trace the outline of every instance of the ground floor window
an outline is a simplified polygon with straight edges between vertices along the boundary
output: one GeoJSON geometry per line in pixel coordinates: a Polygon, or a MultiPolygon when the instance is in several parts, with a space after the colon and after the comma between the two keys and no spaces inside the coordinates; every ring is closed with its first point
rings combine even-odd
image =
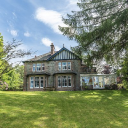
{"type": "Polygon", "coordinates": [[[47,79],[46,81],[47,77],[40,76],[42,77],[30,77],[30,88],[44,88],[42,87],[47,86],[47,79]]]}
{"type": "Polygon", "coordinates": [[[31,77],[30,82],[30,88],[33,88],[34,86],[34,77],[31,77]]]}
{"type": "Polygon", "coordinates": [[[71,76],[58,76],[58,87],[71,87],[71,76]]]}

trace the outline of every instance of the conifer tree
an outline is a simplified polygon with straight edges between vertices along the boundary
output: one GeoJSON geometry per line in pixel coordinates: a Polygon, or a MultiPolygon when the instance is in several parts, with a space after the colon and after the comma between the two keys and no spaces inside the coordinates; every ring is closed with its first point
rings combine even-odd
{"type": "Polygon", "coordinates": [[[107,60],[119,60],[119,58],[124,57],[128,50],[128,0],[79,0],[79,3],[77,3],[80,9],[79,11],[72,11],[71,15],[67,14],[67,18],[63,18],[63,22],[67,25],[67,27],[63,27],[59,26],[60,31],[71,40],[74,39],[78,42],[78,47],[77,47],[72,50],[77,51],[81,51],[78,49],[81,49],[86,55],[85,62],[90,62],[104,58],[107,60]]]}

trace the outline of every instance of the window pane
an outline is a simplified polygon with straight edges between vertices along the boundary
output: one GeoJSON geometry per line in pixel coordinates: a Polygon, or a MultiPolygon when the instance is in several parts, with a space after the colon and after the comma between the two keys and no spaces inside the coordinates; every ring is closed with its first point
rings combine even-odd
{"type": "Polygon", "coordinates": [[[39,88],[39,77],[35,77],[35,88],[39,88]]]}
{"type": "Polygon", "coordinates": [[[109,85],[110,81],[109,80],[109,76],[105,76],[107,77],[104,77],[104,83],[105,85],[109,85]]]}
{"type": "Polygon", "coordinates": [[[61,70],[61,62],[59,62],[58,65],[58,70],[61,70]]]}
{"type": "Polygon", "coordinates": [[[62,77],[58,76],[58,87],[61,87],[61,78],[62,77]]]}
{"type": "Polygon", "coordinates": [[[89,83],[90,77],[82,77],[82,85],[84,86],[85,85],[89,85],[89,83]]]}
{"type": "Polygon", "coordinates": [[[30,88],[33,88],[34,84],[34,77],[31,77],[30,80],[30,88]]]}
{"type": "Polygon", "coordinates": [[[36,64],[33,64],[33,70],[34,72],[36,68],[36,64]]]}
{"type": "Polygon", "coordinates": [[[99,87],[99,77],[94,77],[93,79],[94,83],[94,87],[99,87]]]}
{"type": "Polygon", "coordinates": [[[68,62],[68,70],[71,70],[71,62],[68,62]]]}
{"type": "Polygon", "coordinates": [[[62,62],[62,69],[65,70],[67,69],[67,62],[62,62]]]}
{"type": "Polygon", "coordinates": [[[37,66],[37,71],[41,71],[41,64],[38,63],[37,66]]]}
{"type": "Polygon", "coordinates": [[[43,88],[43,77],[39,78],[41,79],[40,84],[41,84],[40,87],[43,88]]]}
{"type": "Polygon", "coordinates": [[[67,87],[67,80],[66,76],[62,76],[62,85],[65,87],[67,87]]]}
{"type": "Polygon", "coordinates": [[[42,71],[46,70],[45,69],[45,66],[42,62],[42,71]]]}
{"type": "Polygon", "coordinates": [[[71,87],[71,76],[68,76],[68,86],[71,87]]]}

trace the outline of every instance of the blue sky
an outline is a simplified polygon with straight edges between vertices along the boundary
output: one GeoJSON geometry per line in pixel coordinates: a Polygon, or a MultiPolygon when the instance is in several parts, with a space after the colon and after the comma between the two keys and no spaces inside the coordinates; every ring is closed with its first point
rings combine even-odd
{"type": "MultiPolygon", "coordinates": [[[[66,17],[66,14],[69,13],[70,15],[71,11],[79,10],[76,3],[79,1],[75,0],[2,0],[0,4],[0,33],[1,33],[3,37],[5,42],[10,41],[12,41],[13,38],[17,40],[22,40],[23,45],[19,47],[21,48],[20,49],[36,51],[36,55],[40,55],[46,53],[50,51],[50,46],[51,42],[54,43],[56,50],[59,50],[63,45],[64,44],[66,48],[70,49],[70,46],[77,46],[77,43],[74,41],[70,41],[67,37],[63,36],[61,32],[58,29],[58,25],[64,26],[64,25],[61,19],[62,16],[66,17]]],[[[32,57],[27,57],[29,58],[33,57],[31,56],[32,57]]]]}

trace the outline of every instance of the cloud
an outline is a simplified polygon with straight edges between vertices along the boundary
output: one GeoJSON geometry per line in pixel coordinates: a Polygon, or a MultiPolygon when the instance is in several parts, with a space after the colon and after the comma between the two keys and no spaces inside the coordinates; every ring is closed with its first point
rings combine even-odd
{"type": "Polygon", "coordinates": [[[77,4],[78,0],[68,0],[70,5],[72,5],[77,4]]]}
{"type": "Polygon", "coordinates": [[[11,35],[16,36],[17,36],[17,31],[16,30],[12,30],[10,31],[11,35]]]}
{"type": "Polygon", "coordinates": [[[30,33],[29,32],[25,32],[24,35],[24,36],[29,37],[30,37],[30,33]]]}
{"type": "Polygon", "coordinates": [[[53,29],[54,31],[55,32],[59,34],[61,34],[61,33],[58,28],[58,25],[63,26],[63,27],[66,26],[62,21],[62,17],[61,13],[60,13],[56,11],[51,10],[47,10],[44,8],[38,8],[36,11],[35,18],[40,21],[44,23],[53,29]]]}
{"type": "Polygon", "coordinates": [[[46,46],[50,46],[52,42],[50,39],[46,38],[42,38],[42,43],[46,46]]]}
{"type": "MultiPolygon", "coordinates": [[[[42,38],[42,42],[45,46],[49,47],[51,44],[52,43],[53,43],[50,39],[46,38],[42,38]]],[[[55,46],[55,50],[58,51],[60,50],[60,47],[59,46],[55,46]]]]}
{"type": "Polygon", "coordinates": [[[55,45],[55,50],[58,51],[61,49],[60,47],[56,46],[55,45]]]}

